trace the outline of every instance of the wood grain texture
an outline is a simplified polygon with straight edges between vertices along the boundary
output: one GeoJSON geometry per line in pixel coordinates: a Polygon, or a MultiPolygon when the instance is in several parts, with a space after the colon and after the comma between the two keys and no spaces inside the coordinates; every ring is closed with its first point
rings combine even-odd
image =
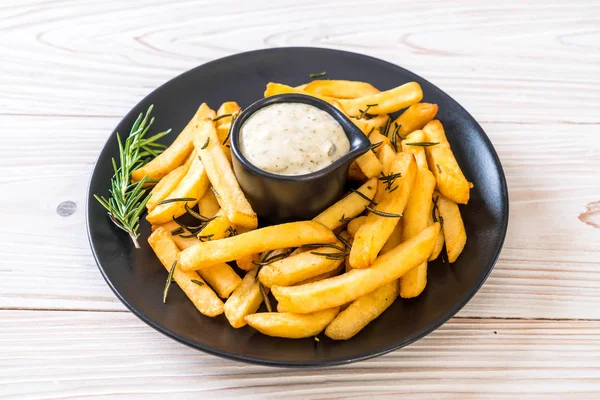
{"type": "Polygon", "coordinates": [[[600,321],[549,322],[543,321],[453,320],[422,340],[400,351],[353,365],[320,369],[286,369],[246,365],[197,352],[173,341],[150,329],[130,313],[0,311],[0,385],[4,399],[96,397],[114,396],[118,398],[163,398],[168,394],[177,398],[282,398],[303,399],[368,398],[374,393],[396,398],[402,395],[423,399],[507,399],[519,392],[526,398],[587,398],[600,390],[600,321]]]}
{"type": "Polygon", "coordinates": [[[592,398],[600,396],[600,113],[600,3],[588,0],[521,2],[375,0],[367,3],[357,0],[254,2],[222,1],[13,0],[0,3],[0,134],[4,142],[0,149],[0,398],[62,398],[66,397],[165,398],[257,397],[262,398],[368,398],[372,392],[387,398],[462,399],[501,398],[592,398]],[[89,175],[106,138],[123,115],[153,89],[186,70],[213,59],[249,50],[283,46],[318,46],[360,52],[399,64],[433,82],[461,103],[481,123],[499,153],[510,188],[510,227],[499,262],[480,292],[449,324],[408,348],[371,361],[331,369],[287,370],[237,364],[191,350],[158,334],[129,314],[104,282],[92,258],[86,236],[84,212],[89,175]]]}

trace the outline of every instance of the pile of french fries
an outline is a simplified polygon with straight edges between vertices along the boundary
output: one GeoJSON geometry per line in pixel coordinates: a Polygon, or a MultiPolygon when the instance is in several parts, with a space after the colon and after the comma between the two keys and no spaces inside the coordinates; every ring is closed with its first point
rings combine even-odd
{"type": "Polygon", "coordinates": [[[372,149],[357,159],[349,172],[349,179],[358,182],[347,195],[310,221],[301,221],[258,228],[258,219],[240,188],[232,169],[229,147],[229,129],[240,108],[236,102],[225,102],[216,112],[204,103],[169,148],[131,176],[137,182],[145,176],[158,181],[147,204],[147,219],[153,226],[148,242],[169,273],[164,296],[165,301],[172,280],[182,289],[200,312],[211,317],[223,314],[234,329],[248,325],[266,335],[290,338],[306,338],[324,332],[330,339],[343,340],[351,338],[387,309],[397,297],[412,298],[422,293],[427,283],[427,263],[439,257],[445,244],[447,261],[453,264],[465,246],[466,234],[458,204],[467,204],[472,185],[464,176],[447,141],[442,124],[436,119],[437,105],[420,102],[423,95],[419,85],[413,82],[382,92],[366,82],[330,80],[317,80],[297,87],[274,83],[267,84],[265,97],[286,93],[299,93],[321,98],[343,111],[372,141],[372,149]],[[197,223],[188,226],[177,219],[189,214],[197,223]],[[388,114],[404,110],[394,121],[388,114]],[[277,302],[274,307],[269,299],[269,291],[277,302]],[[264,302],[267,312],[257,312],[264,302]]]}

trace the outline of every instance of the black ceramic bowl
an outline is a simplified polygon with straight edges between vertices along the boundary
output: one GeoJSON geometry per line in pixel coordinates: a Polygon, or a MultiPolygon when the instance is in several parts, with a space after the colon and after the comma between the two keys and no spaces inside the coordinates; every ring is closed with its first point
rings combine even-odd
{"type": "Polygon", "coordinates": [[[240,185],[257,215],[266,221],[276,223],[294,220],[310,220],[341,197],[346,184],[349,166],[358,157],[370,149],[370,142],[360,129],[341,112],[326,102],[314,97],[298,94],[282,94],[258,100],[242,112],[231,127],[231,144],[233,169],[240,185]],[[279,103],[302,103],[314,106],[330,114],[342,127],[350,143],[350,151],[324,169],[307,174],[294,176],[273,174],[257,167],[246,158],[240,148],[240,131],[242,126],[254,113],[262,108],[279,103]]]}
{"type": "MultiPolygon", "coordinates": [[[[493,146],[481,127],[469,113],[448,95],[428,81],[394,64],[356,53],[316,48],[276,48],[239,54],[210,62],[187,72],[162,85],[143,99],[121,120],[112,133],[107,133],[108,139],[99,156],[90,181],[86,212],[89,238],[93,254],[104,278],[117,297],[137,316],[152,327],[179,342],[212,354],[241,361],[278,366],[306,366],[343,364],[380,355],[411,343],[442,325],[463,307],[481,286],[492,269],[501,250],[508,224],[508,196],[505,177],[493,146]],[[413,80],[421,85],[424,95],[423,101],[439,104],[438,119],[442,122],[456,158],[467,178],[474,183],[469,204],[460,207],[468,237],[463,253],[453,265],[445,263],[440,259],[429,264],[426,290],[417,298],[408,300],[398,299],[386,311],[350,340],[335,342],[319,334],[319,343],[312,338],[294,340],[268,337],[249,327],[233,329],[224,316],[209,318],[200,314],[177,286],[172,285],[166,305],[162,301],[162,294],[168,274],[146,242],[150,232],[150,225],[142,217],[140,229],[141,249],[135,249],[130,239],[111,222],[92,194],[108,194],[112,173],[111,158],[119,156],[116,132],[127,133],[138,115],[154,103],[155,122],[151,132],[172,128],[174,133],[161,140],[167,145],[174,140],[175,134],[183,129],[201,103],[206,102],[215,109],[223,102],[235,100],[244,109],[263,96],[266,84],[271,81],[299,85],[309,80],[309,73],[326,70],[328,78],[367,81],[383,91],[413,80]]],[[[435,357],[424,353],[421,357],[435,357]]]]}

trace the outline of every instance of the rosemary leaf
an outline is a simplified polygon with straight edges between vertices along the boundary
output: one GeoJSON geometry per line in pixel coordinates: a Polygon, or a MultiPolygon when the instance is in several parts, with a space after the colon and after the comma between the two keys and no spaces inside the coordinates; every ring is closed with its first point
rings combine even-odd
{"type": "Polygon", "coordinates": [[[219,116],[214,119],[213,118],[213,122],[215,122],[219,120],[225,118],[230,117],[234,114],[230,113],[228,114],[223,114],[219,116]]]}
{"type": "Polygon", "coordinates": [[[370,148],[372,152],[373,151],[375,154],[375,150],[383,144],[383,142],[378,142],[373,144],[372,144],[370,148]]]}
{"type": "Polygon", "coordinates": [[[196,279],[191,279],[191,283],[192,282],[200,286],[204,286],[204,282],[201,281],[196,279]]]}
{"type": "Polygon", "coordinates": [[[351,221],[355,218],[345,218],[345,214],[343,214],[339,221],[339,222],[346,223],[351,221]]]}
{"type": "Polygon", "coordinates": [[[184,228],[180,227],[177,228],[171,231],[171,235],[174,236],[181,234],[185,232],[184,228]]]}
{"type": "Polygon", "coordinates": [[[365,208],[374,214],[375,214],[382,217],[395,218],[399,218],[403,216],[400,214],[389,213],[377,210],[368,206],[365,208]]]}
{"type": "Polygon", "coordinates": [[[166,304],[167,297],[170,286],[173,279],[173,275],[178,261],[174,261],[169,271],[168,277],[165,286],[163,294],[163,303],[166,304]]]}
{"type": "Polygon", "coordinates": [[[195,201],[196,199],[197,198],[193,198],[189,197],[190,198],[178,198],[166,199],[161,201],[157,203],[157,205],[161,205],[166,204],[177,202],[184,202],[195,201]]]}
{"type": "Polygon", "coordinates": [[[202,150],[206,149],[208,146],[210,141],[210,137],[207,137],[206,141],[201,147],[202,150]]]}
{"type": "Polygon", "coordinates": [[[263,299],[264,302],[268,312],[273,312],[273,310],[268,295],[264,286],[260,281],[259,284],[259,288],[262,295],[263,299]]]}
{"type": "Polygon", "coordinates": [[[336,238],[341,242],[343,243],[346,248],[350,248],[352,247],[348,240],[341,236],[342,235],[336,234],[335,233],[336,238]]]}
{"type": "Polygon", "coordinates": [[[440,142],[414,142],[410,143],[405,143],[406,145],[413,146],[417,146],[428,147],[437,145],[440,142]]]}
{"type": "Polygon", "coordinates": [[[308,76],[312,79],[322,77],[327,75],[327,72],[325,71],[317,73],[312,73],[308,76]]]}
{"type": "Polygon", "coordinates": [[[350,189],[351,192],[357,194],[357,195],[370,202],[368,203],[375,205],[376,207],[377,203],[373,200],[375,199],[371,199],[363,193],[356,189],[350,189]]]}

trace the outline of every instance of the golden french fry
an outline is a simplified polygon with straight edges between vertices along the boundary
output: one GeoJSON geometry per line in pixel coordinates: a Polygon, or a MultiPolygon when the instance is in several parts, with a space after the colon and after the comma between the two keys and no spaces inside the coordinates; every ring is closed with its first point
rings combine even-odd
{"type": "Polygon", "coordinates": [[[413,154],[417,163],[418,168],[428,168],[428,164],[426,154],[424,147],[420,146],[414,146],[406,144],[408,143],[414,143],[425,142],[425,133],[421,130],[416,130],[409,134],[406,139],[402,141],[402,151],[413,154]]]}
{"type": "Polygon", "coordinates": [[[459,208],[455,202],[436,192],[433,196],[433,200],[436,204],[440,214],[448,258],[449,263],[454,263],[464,248],[467,239],[466,232],[459,208]]]}
{"type": "Polygon", "coordinates": [[[309,93],[341,99],[353,99],[381,92],[370,84],[365,82],[342,80],[316,80],[307,84],[301,89],[309,93]]]}
{"type": "Polygon", "coordinates": [[[300,90],[305,91],[306,88],[310,83],[311,82],[300,85],[299,85],[294,88],[300,90]]]}
{"type": "Polygon", "coordinates": [[[257,271],[257,266],[246,273],[241,283],[226,301],[224,307],[224,313],[231,326],[235,328],[239,328],[246,325],[244,319],[247,315],[255,313],[263,302],[263,298],[257,278],[257,271]]]}
{"type": "Polygon", "coordinates": [[[342,99],[338,100],[341,105],[348,114],[352,116],[359,116],[364,112],[377,115],[393,113],[418,102],[422,99],[423,95],[422,90],[419,84],[415,82],[410,82],[389,90],[375,94],[365,96],[355,99],[342,99]]]}
{"type": "Polygon", "coordinates": [[[271,82],[267,84],[266,89],[264,93],[264,97],[270,97],[276,95],[293,93],[298,94],[302,94],[312,96],[320,99],[334,105],[337,104],[338,100],[330,97],[307,92],[307,91],[282,84],[271,82]]]}
{"type": "Polygon", "coordinates": [[[243,257],[266,251],[283,248],[298,247],[308,244],[330,244],[335,243],[337,239],[332,231],[318,222],[310,221],[301,221],[266,227],[224,239],[199,243],[181,252],[178,259],[183,270],[193,270],[205,268],[217,263],[237,260],[243,257]]]}
{"type": "Polygon", "coordinates": [[[151,161],[140,168],[131,173],[132,182],[137,182],[147,175],[149,179],[160,180],[170,172],[184,163],[186,159],[194,149],[193,140],[197,128],[197,124],[202,118],[215,118],[215,112],[203,102],[193,117],[171,145],[151,161]]]}
{"type": "Polygon", "coordinates": [[[345,220],[353,218],[362,213],[370,202],[368,199],[373,199],[377,188],[377,178],[371,178],[356,191],[362,194],[359,194],[355,192],[351,193],[328,208],[318,215],[313,220],[322,224],[332,230],[334,230],[346,224],[345,220]]]}
{"type": "Polygon", "coordinates": [[[366,177],[369,178],[377,177],[382,171],[382,166],[374,152],[370,151],[370,150],[358,157],[355,162],[366,177]]]}
{"type": "MultiPolygon", "coordinates": [[[[403,223],[403,239],[407,240],[415,236],[428,226],[432,202],[432,198],[436,183],[435,177],[427,168],[419,168],[414,183],[412,191],[405,209],[402,221],[403,223]]],[[[403,298],[410,298],[419,296],[425,288],[427,281],[427,260],[402,277],[400,283],[400,296],[403,298]]]]}
{"type": "Polygon", "coordinates": [[[157,205],[160,202],[168,197],[177,187],[181,181],[185,176],[191,165],[193,160],[191,159],[183,165],[170,172],[155,185],[152,190],[148,201],[146,207],[149,212],[153,210],[157,205]]]}
{"type": "MultiPolygon", "coordinates": [[[[444,238],[443,229],[440,229],[437,240],[431,255],[428,259],[429,262],[434,261],[438,257],[441,252],[443,248],[444,242],[444,238]]],[[[433,201],[432,202],[432,207],[430,211],[429,221],[429,225],[433,224],[433,223],[438,221],[439,212],[433,210],[434,206],[433,201]],[[433,213],[435,212],[437,213],[436,220],[433,219],[433,213]]]]}
{"type": "Polygon", "coordinates": [[[321,332],[335,317],[339,311],[339,307],[308,314],[301,314],[273,312],[252,314],[245,317],[246,323],[260,332],[266,335],[275,337],[292,338],[294,339],[314,336],[321,332]]]}
{"type": "Polygon", "coordinates": [[[386,114],[378,115],[369,119],[352,117],[346,115],[356,126],[360,128],[362,132],[366,135],[376,132],[382,133],[382,132],[389,122],[391,118],[386,114]]]}
{"type": "MultiPolygon", "coordinates": [[[[219,263],[211,267],[196,271],[213,289],[221,298],[226,298],[241,284],[241,279],[233,269],[227,263],[219,263]]],[[[194,237],[189,238],[178,235],[171,235],[171,238],[180,250],[184,250],[189,247],[200,242],[198,238],[194,237]]],[[[153,226],[153,231],[161,227],[169,233],[180,226],[176,222],[171,221],[159,226],[153,226]]],[[[185,235],[190,234],[186,230],[185,235]]]]}
{"type": "Polygon", "coordinates": [[[401,174],[391,182],[382,199],[367,216],[364,223],[355,234],[353,246],[350,253],[349,262],[353,268],[367,268],[372,264],[392,233],[406,205],[411,192],[417,171],[416,163],[412,154],[404,153],[398,153],[389,174],[401,174]]]}
{"type": "Polygon", "coordinates": [[[360,216],[353,219],[349,222],[347,226],[347,230],[349,234],[353,239],[354,237],[360,228],[364,223],[367,217],[365,216],[360,216]]]}
{"type": "Polygon", "coordinates": [[[339,274],[344,268],[344,264],[340,264],[338,267],[332,270],[322,274],[313,277],[297,283],[296,285],[301,285],[319,281],[325,279],[339,275],[339,274]]]}
{"type": "Polygon", "coordinates": [[[396,247],[391,251],[379,257],[370,268],[362,269],[354,269],[339,276],[312,283],[299,286],[284,287],[280,286],[273,286],[271,290],[277,301],[281,303],[283,308],[296,313],[309,313],[340,306],[367,294],[380,287],[401,277],[406,273],[426,260],[433,248],[440,226],[436,223],[427,228],[418,235],[396,247]]]}
{"type": "Polygon", "coordinates": [[[361,170],[356,163],[357,162],[354,162],[350,165],[348,175],[348,179],[351,180],[363,182],[367,180],[368,179],[361,170]]]}
{"type": "Polygon", "coordinates": [[[383,247],[380,252],[380,254],[384,254],[390,251],[397,246],[403,242],[403,218],[401,218],[395,227],[392,233],[383,247]]]}
{"type": "Polygon", "coordinates": [[[383,145],[390,145],[390,140],[385,136],[379,133],[374,131],[369,135],[369,139],[371,142],[372,146],[378,146],[374,148],[375,153],[378,157],[379,160],[379,155],[383,145]]]}
{"type": "Polygon", "coordinates": [[[448,142],[442,125],[439,120],[433,120],[426,125],[423,129],[426,141],[440,144],[429,146],[425,149],[427,156],[429,168],[435,175],[437,182],[437,187],[440,193],[449,199],[460,204],[467,204],[470,196],[470,186],[458,164],[448,142]]]}
{"type": "MultiPolygon", "coordinates": [[[[202,314],[212,317],[223,313],[224,306],[222,302],[208,285],[204,283],[198,274],[195,271],[187,272],[182,271],[177,264],[173,274],[173,279],[202,314]],[[201,284],[195,283],[191,280],[195,280],[201,284]]],[[[148,239],[150,245],[165,268],[170,271],[176,259],[179,250],[171,238],[171,234],[163,228],[158,228],[152,233],[148,239]]]]}
{"type": "Polygon", "coordinates": [[[202,162],[196,158],[193,162],[186,174],[177,187],[164,201],[173,200],[175,201],[165,204],[158,205],[147,215],[146,219],[152,224],[163,224],[186,213],[185,204],[189,207],[194,207],[200,198],[204,195],[208,188],[209,184],[202,162]],[[195,200],[187,201],[176,201],[183,198],[189,198],[195,200]]]}
{"type": "Polygon", "coordinates": [[[386,284],[370,293],[356,299],[344,310],[338,314],[336,318],[329,324],[325,330],[325,335],[330,338],[336,340],[347,340],[354,336],[361,330],[380,315],[394,302],[398,295],[398,281],[393,281],[386,284]]]}
{"type": "Polygon", "coordinates": [[[437,104],[423,103],[417,103],[412,105],[406,110],[391,124],[392,128],[399,124],[398,134],[404,137],[416,130],[421,129],[434,118],[438,110],[437,104]]]}
{"type": "Polygon", "coordinates": [[[231,222],[237,226],[241,226],[251,228],[255,228],[258,223],[256,214],[252,209],[240,187],[233,172],[232,168],[218,140],[214,124],[210,119],[206,119],[200,122],[197,135],[194,138],[194,144],[204,166],[209,180],[216,192],[217,199],[222,208],[231,222]]]}
{"type": "Polygon", "coordinates": [[[258,262],[260,258],[258,254],[254,254],[246,256],[240,258],[236,260],[236,266],[242,270],[248,271],[257,266],[254,262],[258,262]]]}
{"type": "Polygon", "coordinates": [[[382,165],[382,169],[381,176],[378,180],[377,189],[374,200],[377,204],[382,201],[385,194],[391,189],[384,178],[389,175],[393,164],[396,159],[396,154],[389,144],[382,145],[383,148],[378,157],[382,165]]]}
{"type": "Polygon", "coordinates": [[[231,235],[231,229],[235,229],[234,227],[228,219],[222,209],[214,216],[214,219],[207,223],[205,227],[198,233],[198,238],[204,240],[212,240],[210,241],[221,239],[227,236],[231,235]]]}
{"type": "Polygon", "coordinates": [[[206,217],[210,218],[216,215],[219,210],[221,209],[219,204],[214,194],[213,190],[207,190],[204,195],[200,199],[198,203],[198,207],[201,214],[206,217]]]}
{"type": "Polygon", "coordinates": [[[241,109],[237,103],[233,101],[229,101],[222,104],[217,111],[217,117],[221,117],[215,123],[217,134],[219,141],[222,145],[224,153],[230,162],[231,160],[231,155],[229,137],[229,132],[232,124],[233,118],[235,114],[241,112],[241,109]],[[230,116],[222,117],[225,115],[230,115],[230,116]]]}
{"type": "MultiPolygon", "coordinates": [[[[345,258],[337,259],[332,259],[314,253],[327,254],[339,254],[340,250],[333,249],[329,247],[321,247],[289,256],[283,259],[264,266],[260,269],[258,277],[263,286],[270,287],[274,285],[285,286],[289,286],[335,269],[342,264],[345,258]]],[[[334,244],[342,249],[345,246],[339,241],[334,244]]]]}

